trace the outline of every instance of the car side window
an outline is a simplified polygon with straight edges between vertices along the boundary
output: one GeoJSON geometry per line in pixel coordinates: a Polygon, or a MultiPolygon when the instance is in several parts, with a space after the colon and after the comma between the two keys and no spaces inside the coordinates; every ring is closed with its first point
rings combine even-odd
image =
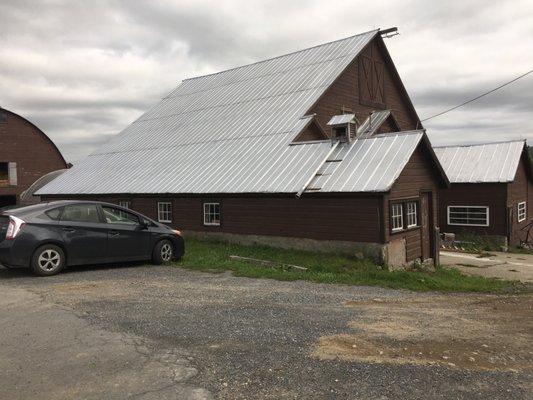
{"type": "Polygon", "coordinates": [[[100,222],[96,205],[90,204],[77,204],[73,205],[69,205],[65,206],[61,218],[61,222],[77,222],[98,223],[100,222]]]}
{"type": "Polygon", "coordinates": [[[61,215],[61,213],[63,209],[63,207],[58,207],[60,208],[56,208],[44,211],[43,213],[36,216],[34,217],[37,219],[44,220],[48,220],[58,221],[61,215]]]}
{"type": "Polygon", "coordinates": [[[118,209],[104,206],[102,207],[105,219],[107,223],[112,224],[135,225],[139,225],[139,218],[134,214],[118,209]]]}

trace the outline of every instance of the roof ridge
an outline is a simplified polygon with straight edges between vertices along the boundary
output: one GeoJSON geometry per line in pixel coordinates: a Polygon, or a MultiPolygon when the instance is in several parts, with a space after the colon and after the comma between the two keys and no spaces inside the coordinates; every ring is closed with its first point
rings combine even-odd
{"type": "Polygon", "coordinates": [[[490,142],[472,143],[468,144],[446,145],[431,146],[434,148],[449,148],[468,147],[472,147],[490,145],[498,144],[511,143],[522,142],[526,142],[526,139],[516,139],[512,140],[506,140],[490,142]]]}
{"type": "Polygon", "coordinates": [[[370,136],[371,137],[364,138],[360,138],[363,139],[371,139],[375,138],[392,136],[401,135],[416,134],[425,133],[425,129],[413,129],[415,130],[411,130],[392,132],[379,134],[370,136]]]}
{"type": "Polygon", "coordinates": [[[184,82],[215,75],[224,73],[246,67],[266,62],[299,53],[320,47],[328,45],[350,39],[360,36],[366,35],[372,32],[377,33],[380,29],[379,28],[363,32],[358,34],[335,40],[317,45],[306,48],[299,50],[287,53],[277,56],[238,66],[208,74],[193,77],[184,79],[181,81],[184,82]]]}

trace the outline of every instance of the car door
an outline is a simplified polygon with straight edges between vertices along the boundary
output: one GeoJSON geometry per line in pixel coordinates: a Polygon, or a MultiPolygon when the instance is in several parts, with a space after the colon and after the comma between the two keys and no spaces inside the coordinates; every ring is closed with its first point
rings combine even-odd
{"type": "Polygon", "coordinates": [[[108,237],[107,254],[109,259],[120,261],[143,259],[148,258],[150,255],[149,243],[150,245],[150,232],[145,224],[141,224],[141,220],[136,214],[117,208],[109,206],[102,206],[103,215],[108,231],[108,237]]]}
{"type": "Polygon", "coordinates": [[[107,229],[106,225],[101,218],[97,205],[88,203],[75,204],[65,205],[59,221],[59,225],[61,229],[63,241],[67,252],[67,263],[71,265],[107,262],[107,229]]]}

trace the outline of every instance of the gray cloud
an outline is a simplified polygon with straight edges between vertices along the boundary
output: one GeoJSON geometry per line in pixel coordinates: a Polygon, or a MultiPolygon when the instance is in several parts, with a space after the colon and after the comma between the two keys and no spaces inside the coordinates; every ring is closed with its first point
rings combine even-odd
{"type": "MultiPolygon", "coordinates": [[[[192,0],[170,1],[83,0],[0,1],[0,105],[26,116],[42,128],[57,144],[69,160],[78,161],[125,127],[185,78],[218,71],[348,36],[378,27],[399,26],[401,35],[385,41],[421,118],[429,116],[477,95],[533,67],[533,5],[529,0],[505,1],[489,4],[484,0],[432,2],[417,0],[390,3],[337,0],[333,8],[331,1],[246,1],[228,0],[223,2],[192,0]]],[[[533,139],[533,75],[466,107],[424,123],[435,144],[466,142],[523,137],[533,139]]]]}

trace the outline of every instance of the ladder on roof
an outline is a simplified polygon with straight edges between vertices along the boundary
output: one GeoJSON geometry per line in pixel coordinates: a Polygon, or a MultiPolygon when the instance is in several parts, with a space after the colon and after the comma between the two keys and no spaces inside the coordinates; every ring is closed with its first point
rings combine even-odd
{"type": "Polygon", "coordinates": [[[297,195],[298,197],[305,192],[308,193],[319,192],[322,188],[323,184],[335,170],[338,165],[342,162],[350,146],[339,146],[340,142],[338,140],[332,147],[325,159],[303,188],[297,195]]]}

